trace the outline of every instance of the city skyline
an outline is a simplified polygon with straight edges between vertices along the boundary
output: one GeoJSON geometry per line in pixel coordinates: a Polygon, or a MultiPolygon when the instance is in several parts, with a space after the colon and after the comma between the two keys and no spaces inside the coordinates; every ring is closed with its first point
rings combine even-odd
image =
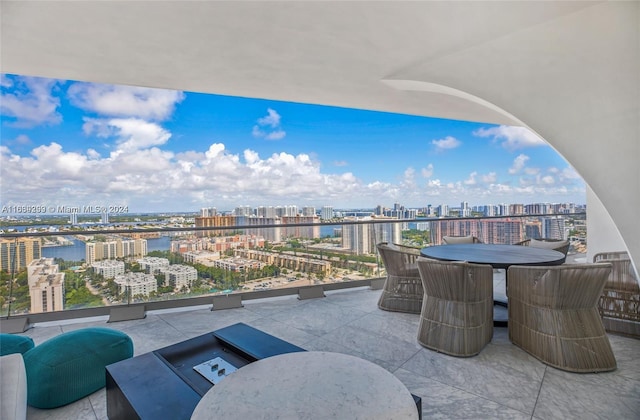
{"type": "Polygon", "coordinates": [[[379,204],[400,202],[411,209],[440,204],[456,206],[463,201],[480,204],[551,202],[585,203],[585,183],[563,158],[537,136],[524,128],[267,100],[27,77],[2,74],[1,139],[0,145],[2,180],[0,199],[3,205],[88,206],[127,206],[129,213],[194,211],[205,206],[231,210],[237,206],[286,205],[345,208],[372,208],[379,204]]]}

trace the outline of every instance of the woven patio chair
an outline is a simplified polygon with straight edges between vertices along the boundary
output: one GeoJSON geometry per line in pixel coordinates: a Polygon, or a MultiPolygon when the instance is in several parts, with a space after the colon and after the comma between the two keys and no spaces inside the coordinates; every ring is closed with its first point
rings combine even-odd
{"type": "Polygon", "coordinates": [[[562,370],[573,372],[593,372],[616,370],[616,362],[612,349],[597,308],[597,304],[611,269],[611,264],[599,264],[576,264],[556,266],[511,266],[508,270],[509,284],[508,293],[508,321],[509,337],[513,344],[521,348],[544,363],[562,370]]]}
{"type": "Polygon", "coordinates": [[[482,243],[481,239],[471,235],[466,236],[443,236],[442,239],[443,244],[447,245],[458,244],[467,244],[482,243]]]}
{"type": "Polygon", "coordinates": [[[418,332],[418,342],[424,347],[454,356],[467,357],[478,354],[491,340],[493,333],[493,270],[490,265],[443,261],[420,257],[417,262],[425,293],[418,332]]]}
{"type": "Polygon", "coordinates": [[[514,245],[527,246],[555,250],[562,253],[566,256],[568,252],[570,244],[568,240],[553,239],[547,238],[540,239],[527,239],[523,241],[515,243],[514,245]]]}
{"type": "Polygon", "coordinates": [[[612,264],[612,271],[605,285],[603,293],[599,301],[598,306],[606,331],[637,337],[640,336],[640,286],[627,251],[618,252],[606,252],[596,254],[593,259],[594,263],[601,262],[608,262],[612,264]]]}
{"type": "Polygon", "coordinates": [[[378,302],[378,307],[383,310],[399,312],[413,313],[417,314],[420,313],[424,293],[417,266],[416,260],[420,254],[419,249],[396,244],[380,243],[377,247],[387,272],[387,277],[384,285],[383,290],[378,302]]]}

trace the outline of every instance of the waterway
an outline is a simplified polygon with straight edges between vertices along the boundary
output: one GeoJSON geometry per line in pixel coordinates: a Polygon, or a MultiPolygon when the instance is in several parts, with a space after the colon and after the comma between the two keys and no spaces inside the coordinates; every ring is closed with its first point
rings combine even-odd
{"type": "MultiPolygon", "coordinates": [[[[66,236],[64,237],[74,243],[73,245],[69,246],[42,247],[42,256],[50,258],[60,258],[66,261],[81,261],[85,260],[86,251],[85,243],[71,236],[66,236]]],[[[147,248],[148,252],[155,251],[169,251],[171,238],[167,236],[161,236],[163,237],[147,239],[147,248]]]]}

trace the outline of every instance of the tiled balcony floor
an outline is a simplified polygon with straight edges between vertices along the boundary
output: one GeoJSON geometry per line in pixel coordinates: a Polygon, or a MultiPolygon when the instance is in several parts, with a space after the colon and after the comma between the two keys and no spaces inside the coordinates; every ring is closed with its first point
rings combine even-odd
{"type": "MultiPolygon", "coordinates": [[[[23,334],[33,337],[36,344],[63,332],[90,326],[100,326],[120,330],[128,334],[134,341],[135,356],[239,322],[247,324],[309,350],[319,350],[345,353],[369,360],[387,369],[399,378],[411,392],[422,397],[424,418],[471,419],[640,419],[640,340],[609,335],[619,369],[611,373],[578,374],[561,371],[545,365],[510,343],[506,328],[495,328],[492,340],[477,357],[455,358],[423,348],[415,341],[420,316],[382,311],[376,307],[381,291],[360,288],[328,293],[325,298],[301,301],[294,296],[258,301],[246,301],[243,308],[211,312],[208,307],[192,308],[186,311],[149,313],[145,319],[107,324],[104,318],[35,326],[23,334]]],[[[28,419],[106,419],[106,393],[103,389],[75,403],[53,410],[28,409],[28,419]]],[[[505,287],[497,275],[496,297],[505,287]]]]}

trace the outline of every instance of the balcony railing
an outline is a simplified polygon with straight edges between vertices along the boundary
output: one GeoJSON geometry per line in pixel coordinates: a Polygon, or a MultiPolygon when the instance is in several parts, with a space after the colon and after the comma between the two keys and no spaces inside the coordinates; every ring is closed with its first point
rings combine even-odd
{"type": "Polygon", "coordinates": [[[437,245],[443,235],[474,235],[486,243],[514,243],[527,238],[527,226],[542,217],[557,224],[562,236],[570,227],[564,219],[584,219],[584,214],[546,214],[542,215],[446,218],[347,220],[323,223],[306,223],[251,226],[181,227],[99,226],[94,229],[27,232],[7,232],[0,234],[2,265],[2,330],[21,329],[32,323],[108,315],[111,321],[142,317],[146,311],[212,304],[212,310],[241,306],[241,301],[297,294],[301,299],[322,296],[324,291],[367,286],[380,289],[384,282],[385,273],[375,247],[378,242],[400,242],[417,247],[437,245]],[[429,223],[429,231],[419,231],[417,223],[429,223]],[[41,243],[40,255],[32,248],[34,240],[41,243]],[[41,258],[56,258],[53,263],[49,260],[37,261],[41,258]],[[150,256],[169,260],[153,260],[150,256]],[[29,259],[37,260],[29,266],[29,259]],[[53,242],[63,236],[62,242],[53,242]]]}

